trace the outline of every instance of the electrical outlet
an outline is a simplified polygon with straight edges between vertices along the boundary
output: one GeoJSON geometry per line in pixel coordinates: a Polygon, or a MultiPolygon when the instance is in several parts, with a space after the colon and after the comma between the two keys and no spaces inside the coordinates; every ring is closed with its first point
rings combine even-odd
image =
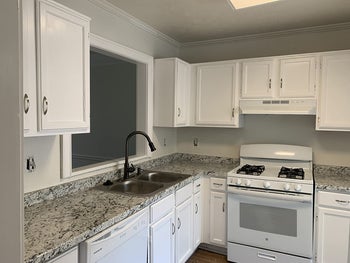
{"type": "Polygon", "coordinates": [[[36,164],[34,158],[34,156],[29,156],[31,157],[27,157],[26,162],[26,171],[29,172],[33,172],[36,168],[36,164]]]}
{"type": "Polygon", "coordinates": [[[193,144],[196,148],[198,145],[198,138],[194,138],[193,143],[193,144]]]}

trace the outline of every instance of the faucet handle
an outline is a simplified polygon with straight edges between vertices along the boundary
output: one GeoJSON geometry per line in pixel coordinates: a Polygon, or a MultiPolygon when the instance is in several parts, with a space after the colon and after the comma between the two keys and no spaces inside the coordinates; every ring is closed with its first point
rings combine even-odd
{"type": "Polygon", "coordinates": [[[133,164],[129,164],[131,165],[128,167],[128,172],[131,173],[135,171],[135,168],[133,164]]]}

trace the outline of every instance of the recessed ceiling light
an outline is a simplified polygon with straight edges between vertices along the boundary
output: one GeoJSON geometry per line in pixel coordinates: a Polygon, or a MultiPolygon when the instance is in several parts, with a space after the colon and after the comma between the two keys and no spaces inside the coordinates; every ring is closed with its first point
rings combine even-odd
{"type": "Polygon", "coordinates": [[[256,6],[259,5],[265,4],[277,1],[280,1],[278,0],[228,0],[228,2],[232,5],[234,9],[239,9],[256,6]]]}

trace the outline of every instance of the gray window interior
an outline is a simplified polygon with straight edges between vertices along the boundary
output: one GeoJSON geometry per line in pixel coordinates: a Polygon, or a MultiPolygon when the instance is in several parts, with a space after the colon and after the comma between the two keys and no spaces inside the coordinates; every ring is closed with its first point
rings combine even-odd
{"type": "MultiPolygon", "coordinates": [[[[136,64],[131,63],[93,51],[90,51],[90,120],[91,129],[89,134],[78,134],[72,135],[72,169],[97,163],[124,157],[124,145],[126,136],[132,131],[136,129],[136,64]]],[[[129,142],[129,155],[136,155],[136,142],[134,137],[129,142]]]]}

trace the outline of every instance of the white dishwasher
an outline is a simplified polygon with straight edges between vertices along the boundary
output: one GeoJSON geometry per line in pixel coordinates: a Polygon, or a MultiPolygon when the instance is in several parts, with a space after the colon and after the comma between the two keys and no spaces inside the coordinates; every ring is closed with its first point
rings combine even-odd
{"type": "Polygon", "coordinates": [[[82,263],[147,263],[148,239],[148,221],[149,219],[148,208],[147,208],[111,227],[80,244],[80,255],[79,262],[82,263]]]}

